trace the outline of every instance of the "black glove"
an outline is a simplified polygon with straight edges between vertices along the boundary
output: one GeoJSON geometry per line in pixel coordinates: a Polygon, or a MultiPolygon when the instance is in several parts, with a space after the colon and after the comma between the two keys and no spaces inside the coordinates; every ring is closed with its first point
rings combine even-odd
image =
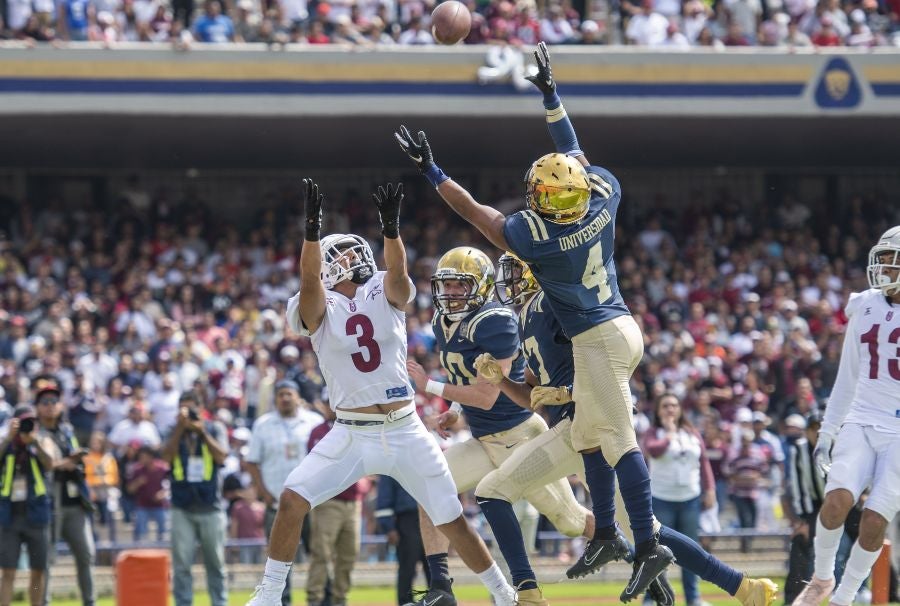
{"type": "Polygon", "coordinates": [[[397,184],[395,188],[389,183],[386,188],[379,186],[377,193],[373,193],[373,198],[379,213],[379,217],[382,225],[382,233],[384,237],[394,239],[399,237],[399,219],[401,203],[404,197],[402,183],[397,184]]]}
{"type": "Polygon", "coordinates": [[[533,83],[545,96],[553,95],[556,90],[556,85],[553,79],[548,49],[544,42],[539,42],[538,49],[534,51],[535,60],[538,70],[536,74],[531,76],[526,76],[526,79],[533,83]]]}
{"type": "Polygon", "coordinates": [[[319,193],[319,187],[313,180],[308,178],[303,180],[304,205],[306,218],[305,227],[305,240],[314,242],[319,240],[322,222],[322,206],[324,199],[324,195],[319,193]]]}
{"type": "Polygon", "coordinates": [[[434,163],[432,152],[424,131],[419,131],[415,140],[406,127],[401,125],[399,133],[395,132],[395,137],[403,150],[415,163],[420,172],[425,173],[434,163]]]}

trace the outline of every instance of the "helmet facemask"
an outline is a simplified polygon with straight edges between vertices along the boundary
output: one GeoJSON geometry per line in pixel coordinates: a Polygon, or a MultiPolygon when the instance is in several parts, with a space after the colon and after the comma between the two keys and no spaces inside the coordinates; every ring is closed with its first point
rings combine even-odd
{"type": "Polygon", "coordinates": [[[478,293],[479,287],[475,277],[467,273],[461,273],[448,269],[440,269],[431,277],[432,297],[434,306],[450,321],[459,321],[488,302],[491,296],[485,296],[478,293]],[[465,292],[461,294],[447,292],[448,282],[458,282],[464,284],[465,292]]]}
{"type": "Polygon", "coordinates": [[[508,253],[501,256],[499,263],[499,274],[495,286],[498,301],[505,305],[523,305],[530,295],[536,292],[539,288],[529,268],[520,259],[508,253]]]}
{"type": "Polygon", "coordinates": [[[885,296],[892,296],[900,293],[900,246],[880,243],[871,249],[869,256],[869,263],[867,269],[867,276],[870,287],[880,289],[885,296]]]}
{"type": "Polygon", "coordinates": [[[320,244],[322,253],[322,266],[321,275],[324,286],[328,289],[345,280],[349,280],[358,285],[364,284],[375,274],[376,266],[371,248],[363,238],[352,234],[333,234],[323,238],[320,244]]]}

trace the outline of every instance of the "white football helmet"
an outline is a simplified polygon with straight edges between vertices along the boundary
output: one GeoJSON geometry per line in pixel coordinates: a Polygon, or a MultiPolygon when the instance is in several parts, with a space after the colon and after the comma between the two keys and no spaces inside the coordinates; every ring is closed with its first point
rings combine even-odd
{"type": "Polygon", "coordinates": [[[321,278],[326,289],[331,289],[337,284],[348,279],[357,284],[363,284],[373,276],[376,270],[376,266],[372,250],[368,243],[362,237],[352,234],[331,234],[323,238],[320,242],[322,261],[321,278]],[[345,257],[346,261],[342,262],[345,257]]]}
{"type": "Polygon", "coordinates": [[[868,280],[870,287],[880,289],[887,297],[900,292],[900,224],[886,231],[880,238],[877,244],[870,250],[867,271],[868,280]]]}

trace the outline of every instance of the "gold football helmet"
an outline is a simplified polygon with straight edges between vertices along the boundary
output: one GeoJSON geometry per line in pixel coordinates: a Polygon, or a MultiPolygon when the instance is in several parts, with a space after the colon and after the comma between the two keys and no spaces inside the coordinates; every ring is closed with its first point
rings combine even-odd
{"type": "Polygon", "coordinates": [[[526,204],[543,218],[554,223],[565,224],[576,222],[585,216],[588,210],[591,188],[587,173],[583,165],[576,159],[560,153],[552,153],[543,156],[532,164],[525,176],[526,196],[526,204]]]}
{"type": "Polygon", "coordinates": [[[457,247],[445,253],[438,262],[437,267],[431,279],[433,303],[437,309],[451,321],[458,321],[490,300],[493,294],[495,275],[493,264],[485,253],[473,247],[457,247]]]}
{"type": "Polygon", "coordinates": [[[508,252],[502,255],[499,260],[499,275],[495,285],[498,301],[505,305],[522,305],[531,294],[537,292],[540,288],[529,266],[515,255],[508,252]]]}

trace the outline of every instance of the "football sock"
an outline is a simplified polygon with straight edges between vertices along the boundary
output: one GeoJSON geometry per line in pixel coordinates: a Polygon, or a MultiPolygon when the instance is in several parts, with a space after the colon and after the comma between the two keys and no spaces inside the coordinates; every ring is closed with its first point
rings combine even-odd
{"type": "Polygon", "coordinates": [[[852,604],[863,582],[869,574],[873,565],[881,552],[881,548],[873,552],[863,549],[857,539],[852,548],[841,581],[831,599],[831,604],[848,605],[852,604]]]}
{"type": "Polygon", "coordinates": [[[822,524],[820,518],[817,518],[816,525],[816,534],[814,539],[815,561],[815,569],[814,573],[817,578],[825,580],[833,578],[835,565],[836,556],[844,531],[843,524],[832,530],[825,528],[822,524]]]}
{"type": "Polygon", "coordinates": [[[662,526],[659,533],[659,542],[671,549],[679,566],[683,569],[694,573],[704,580],[711,582],[723,589],[733,596],[737,592],[744,575],[722,562],[707,552],[692,539],[670,528],[662,526]]]}
{"type": "Polygon", "coordinates": [[[501,552],[506,561],[509,568],[513,583],[519,590],[524,590],[537,588],[536,577],[529,562],[522,532],[511,503],[501,499],[480,497],[476,495],[476,501],[481,507],[483,513],[490,525],[501,552]]]}
{"type": "Polygon", "coordinates": [[[515,591],[507,582],[496,562],[493,562],[490,568],[478,574],[480,580],[499,604],[505,604],[515,595],[515,591]]]}
{"type": "Polygon", "coordinates": [[[431,582],[430,587],[447,591],[451,591],[451,579],[449,575],[448,555],[446,552],[426,556],[430,573],[431,582]]]}
{"type": "Polygon", "coordinates": [[[588,488],[591,494],[592,506],[595,522],[594,539],[613,539],[616,535],[614,519],[615,513],[615,472],[605,459],[601,451],[588,454],[582,454],[585,470],[585,477],[588,488]]]}
{"type": "Polygon", "coordinates": [[[292,562],[283,562],[267,558],[265,566],[262,584],[267,587],[271,587],[278,591],[283,591],[286,583],[286,580],[292,566],[292,562]]]}
{"type": "MultiPolygon", "coordinates": [[[[622,456],[615,467],[615,472],[619,482],[619,487],[629,518],[634,537],[634,541],[640,554],[640,546],[653,538],[653,517],[649,473],[643,455],[640,450],[636,449],[622,456]]],[[[596,526],[600,526],[599,519],[596,526]]]]}

